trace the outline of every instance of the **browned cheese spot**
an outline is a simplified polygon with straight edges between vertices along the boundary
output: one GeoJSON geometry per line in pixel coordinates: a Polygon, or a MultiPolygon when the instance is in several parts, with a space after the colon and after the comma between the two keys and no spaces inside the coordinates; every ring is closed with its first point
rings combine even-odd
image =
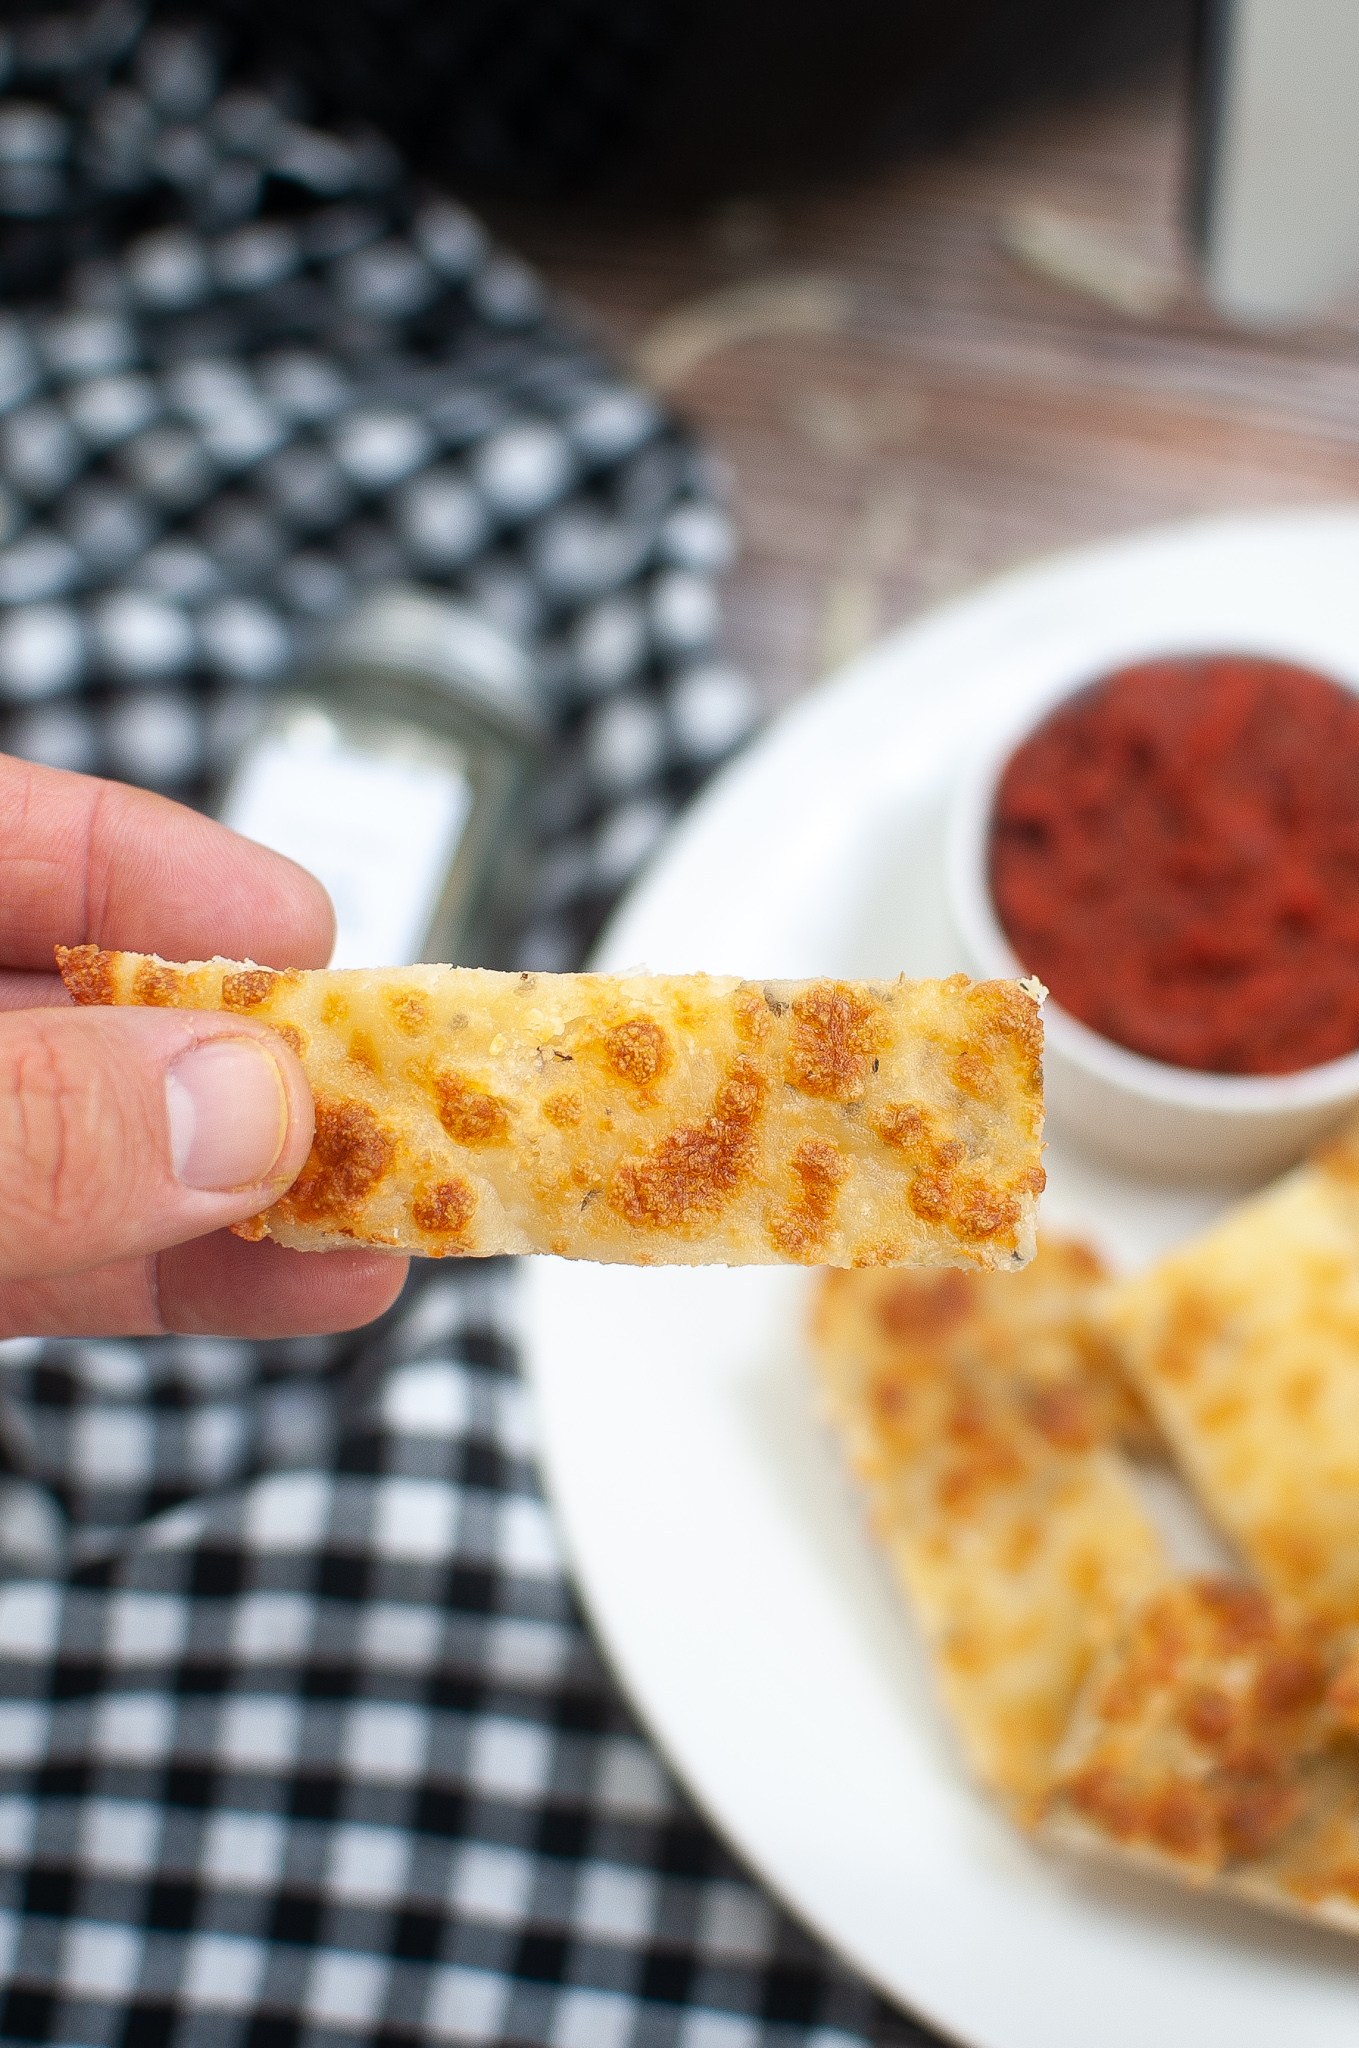
{"type": "Polygon", "coordinates": [[[1153,1794],[1147,1803],[1146,1832],[1151,1841],[1175,1855],[1196,1859],[1213,1852],[1213,1815],[1210,1802],[1200,1785],[1184,1782],[1166,1786],[1153,1794]]]}
{"type": "Polygon", "coordinates": [[[467,1228],[477,1207],[477,1192],[464,1178],[455,1177],[417,1186],[412,1197],[411,1214],[417,1227],[428,1233],[459,1241],[465,1241],[467,1228]]]}
{"type": "Polygon", "coordinates": [[[297,1026],[289,1022],[271,1022],[270,1028],[278,1037],[282,1039],[299,1058],[303,1057],[307,1049],[308,1041],[305,1033],[297,1026]]]}
{"type": "Polygon", "coordinates": [[[745,986],[737,991],[733,1001],[733,1017],[738,1037],[745,1043],[760,1045],[773,1029],[773,1017],[769,1003],[760,987],[745,986]]]}
{"type": "Polygon", "coordinates": [[[1037,1094],[1042,1085],[1043,1025],[1038,1005],[1013,981],[1003,980],[975,984],[967,993],[972,1045],[987,1064],[1015,1064],[1029,1089],[1037,1094]]]}
{"type": "MultiPolygon", "coordinates": [[[[942,1159],[936,1169],[917,1174],[908,1192],[909,1205],[922,1220],[946,1224],[964,1242],[1000,1241],[1013,1249],[1022,1212],[1018,1198],[988,1183],[980,1176],[957,1171],[953,1163],[942,1159]]],[[[941,1155],[950,1148],[941,1147],[941,1155]]]]}
{"type": "Polygon", "coordinates": [[[907,1194],[912,1211],[924,1221],[945,1224],[965,1242],[999,1241],[1013,1249],[1022,1212],[1019,1193],[1041,1191],[1044,1177],[1042,1168],[1024,1167],[1002,1185],[961,1167],[965,1148],[957,1139],[936,1140],[934,1123],[929,1111],[919,1104],[889,1103],[873,1128],[884,1143],[920,1164],[907,1194]]]}
{"type": "Polygon", "coordinates": [[[890,1268],[905,1266],[910,1262],[911,1249],[902,1239],[888,1238],[866,1246],[860,1246],[853,1257],[852,1264],[855,1269],[890,1268]]]}
{"type": "Polygon", "coordinates": [[[750,1176],[755,1152],[754,1128],[763,1106],[765,1084],[757,1069],[745,1057],[738,1057],[715,1096],[713,1114],[702,1122],[673,1129],[643,1158],[622,1160],[614,1171],[607,1193],[609,1207],[626,1221],[641,1229],[670,1230],[689,1228],[726,1207],[750,1176]]]}
{"type": "Polygon", "coordinates": [[[1070,1281],[1078,1282],[1099,1280],[1106,1276],[1106,1268],[1102,1259],[1092,1246],[1082,1241],[1056,1239],[1045,1242],[1044,1263],[1054,1276],[1061,1270],[1070,1281]]]}
{"type": "Polygon", "coordinates": [[[945,1426],[946,1459],[936,1485],[940,1505],[952,1515],[968,1516],[976,1512],[982,1500],[995,1491],[1008,1488],[1024,1478],[1026,1467],[1020,1439],[1007,1418],[967,1388],[960,1386],[954,1391],[945,1426]]]}
{"type": "Polygon", "coordinates": [[[133,982],[133,1001],[148,1006],[176,1006],[183,988],[183,977],[176,969],[146,958],[137,967],[133,982]]]}
{"type": "Polygon", "coordinates": [[[54,947],[57,963],[63,982],[76,1004],[84,1006],[113,1004],[116,996],[116,983],[112,956],[92,944],[85,944],[74,948],[54,947]]]}
{"type": "Polygon", "coordinates": [[[1144,1785],[1107,1764],[1097,1764],[1080,1773],[1067,1787],[1074,1806],[1119,1841],[1146,1841],[1180,1862],[1209,1871],[1219,1868],[1229,1853],[1256,1853],[1279,1834],[1299,1808],[1299,1794],[1276,1780],[1256,1784],[1233,1797],[1229,1783],[1203,1784],[1184,1779],[1169,1783],[1144,1785]]]}
{"type": "Polygon", "coordinates": [[[1193,1740],[1205,1747],[1219,1746],[1238,1722],[1237,1707],[1231,1696],[1217,1686],[1203,1685],[1192,1688],[1180,1711],[1180,1723],[1193,1740]]]}
{"type": "Polygon", "coordinates": [[[812,984],[793,1000],[786,1078],[804,1094],[845,1103],[863,1099],[872,1058],[888,1041],[887,1021],[880,1006],[854,983],[825,981],[812,984]]]}
{"type": "Polygon", "coordinates": [[[380,1073],[380,1062],[371,1035],[365,1031],[356,1028],[351,1034],[348,1046],[348,1059],[374,1077],[380,1073]]]}
{"type": "Polygon", "coordinates": [[[369,1106],[357,1100],[320,1097],[316,1100],[314,1145],[305,1167],[282,1205],[301,1218],[350,1216],[364,1202],[387,1172],[397,1151],[395,1142],[369,1106]]]}
{"type": "Polygon", "coordinates": [[[1142,1830],[1144,1802],[1135,1784],[1125,1781],[1111,1765],[1095,1763],[1084,1768],[1067,1780],[1064,1790],[1078,1812],[1121,1842],[1133,1841],[1142,1830]]]}
{"type": "Polygon", "coordinates": [[[929,1111],[919,1104],[888,1102],[873,1127],[881,1141],[893,1149],[924,1159],[930,1158],[934,1151],[934,1124],[929,1111]]]}
{"type": "Polygon", "coordinates": [[[1218,1650],[1230,1654],[1267,1643],[1275,1632],[1274,1614],[1268,1597],[1259,1589],[1236,1581],[1207,1579],[1198,1582],[1193,1590],[1210,1620],[1212,1641],[1218,1650]]]}
{"type": "Polygon", "coordinates": [[[1289,1781],[1284,1764],[1274,1764],[1254,1773],[1243,1769],[1230,1780],[1219,1803],[1224,1846],[1230,1856],[1241,1860],[1260,1856],[1278,1839],[1301,1812],[1306,1798],[1302,1786],[1289,1781]]]}
{"type": "Polygon", "coordinates": [[[950,1078],[958,1089],[978,1100],[989,1102],[999,1100],[1003,1092],[1003,1081],[996,1069],[974,1051],[963,1051],[954,1058],[950,1070],[950,1078]]]}
{"type": "Polygon", "coordinates": [[[230,1226],[232,1234],[247,1242],[260,1242],[268,1238],[269,1232],[265,1214],[261,1213],[230,1226]]]}
{"type": "Polygon", "coordinates": [[[584,1111],[583,1097],[579,1091],[572,1089],[561,1089],[546,1097],[541,1106],[544,1117],[558,1129],[569,1129],[580,1125],[584,1111]]]}
{"type": "Polygon", "coordinates": [[[1258,1712],[1266,1716],[1291,1715],[1317,1704],[1326,1692],[1328,1678],[1321,1656],[1311,1647],[1286,1646],[1265,1661],[1256,1679],[1251,1702],[1258,1712]]]}
{"type": "Polygon", "coordinates": [[[237,1011],[248,1011],[259,1007],[268,1001],[279,976],[275,971],[262,968],[253,968],[228,972],[223,975],[221,991],[222,1004],[225,1009],[237,1011]]]}
{"type": "Polygon", "coordinates": [[[605,1061],[615,1075],[639,1087],[648,1087],[666,1072],[673,1062],[673,1053],[667,1033],[653,1018],[636,1015],[612,1027],[604,1034],[603,1045],[605,1061]]]}
{"type": "Polygon", "coordinates": [[[767,1225],[770,1242],[788,1258],[807,1263],[824,1247],[833,1222],[839,1188],[850,1169],[834,1145],[824,1140],[811,1140],[797,1147],[791,1162],[792,1191],[788,1202],[773,1212],[767,1225]]]}
{"type": "Polygon", "coordinates": [[[384,999],[397,1027],[408,1036],[417,1036],[427,1027],[429,1020],[429,1005],[423,993],[419,989],[398,987],[384,991],[384,999]]]}
{"type": "Polygon", "coordinates": [[[1073,1452],[1089,1449],[1100,1442],[1104,1433],[1094,1390],[1077,1380],[1065,1379],[1040,1384],[1028,1390],[1023,1400],[1028,1418],[1044,1438],[1056,1448],[1073,1452]]]}
{"type": "Polygon", "coordinates": [[[505,1144],[509,1138],[512,1103],[484,1089],[456,1070],[442,1069],[434,1072],[431,1082],[439,1120],[445,1131],[455,1142],[471,1147],[505,1144]]]}
{"type": "Polygon", "coordinates": [[[1218,1337],[1223,1315],[1209,1296],[1183,1285],[1173,1296],[1160,1336],[1160,1341],[1148,1362],[1150,1370],[1159,1377],[1177,1384],[1185,1384],[1195,1378],[1212,1344],[1218,1337]]]}
{"type": "Polygon", "coordinates": [[[348,1001],[339,991],[331,990],[324,995],[321,1008],[321,1018],[324,1025],[331,1026],[343,1021],[348,1015],[348,1001]]]}
{"type": "Polygon", "coordinates": [[[879,1300],[878,1315],[884,1334],[896,1341],[918,1342],[936,1339],[970,1317],[976,1298],[976,1281],[961,1272],[949,1270],[939,1274],[903,1274],[879,1300]]]}

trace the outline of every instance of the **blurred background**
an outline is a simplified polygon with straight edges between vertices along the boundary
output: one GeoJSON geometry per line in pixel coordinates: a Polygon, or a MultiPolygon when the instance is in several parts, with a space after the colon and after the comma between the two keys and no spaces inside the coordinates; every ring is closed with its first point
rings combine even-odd
{"type": "Polygon", "coordinates": [[[950,139],[989,115],[1033,96],[1077,92],[1156,60],[1185,42],[1189,0],[959,0],[851,0],[832,9],[814,0],[733,5],[704,0],[471,0],[457,6],[424,0],[298,0],[282,10],[255,0],[218,0],[207,10],[229,30],[244,63],[309,82],[321,119],[360,115],[396,136],[419,168],[480,198],[499,195],[551,202],[582,197],[643,205],[715,200],[736,191],[836,177],[950,139]]]}
{"type": "MultiPolygon", "coordinates": [[[[663,0],[212,0],[191,7],[108,0],[78,18],[149,16],[153,25],[211,24],[223,75],[260,83],[299,120],[340,133],[390,136],[418,177],[467,199],[544,277],[595,336],[690,420],[733,477],[741,553],[725,597],[722,649],[773,709],[886,628],[978,577],[1068,543],[1198,511],[1333,498],[1354,488],[1356,309],[1342,297],[1283,326],[1233,326],[1210,308],[1191,254],[1190,217],[1203,226],[1205,160],[1227,43],[1253,7],[1293,18],[1274,0],[844,0],[838,6],[663,0]]],[[[18,208],[3,224],[6,284],[40,292],[71,259],[62,237],[18,208]]],[[[1327,55],[1344,4],[1305,0],[1296,38],[1327,55]]],[[[168,217],[166,192],[128,198],[120,231],[130,238],[168,217]]],[[[28,1],[7,11],[16,31],[64,18],[28,1]]]]}
{"type": "Polygon", "coordinates": [[[218,0],[209,12],[249,66],[306,83],[318,119],[371,121],[391,134],[419,169],[467,196],[699,430],[732,471],[740,548],[726,591],[721,643],[771,710],[889,627],[975,579],[1064,545],[1195,512],[1336,498],[1356,488],[1357,310],[1344,299],[1287,326],[1236,327],[1211,310],[1191,254],[1190,218],[1204,199],[1191,119],[1197,90],[1199,159],[1231,8],[1176,0],[846,0],[838,6],[662,0],[295,1],[283,10],[255,0],[218,0]]]}

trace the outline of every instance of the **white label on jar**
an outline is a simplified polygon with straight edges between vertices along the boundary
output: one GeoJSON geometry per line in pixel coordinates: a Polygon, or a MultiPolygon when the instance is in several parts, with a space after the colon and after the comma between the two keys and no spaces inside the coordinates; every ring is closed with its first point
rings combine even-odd
{"type": "Polygon", "coordinates": [[[448,765],[390,757],[353,747],[295,725],[287,731],[265,733],[241,761],[221,815],[227,826],[295,860],[324,883],[336,911],[337,932],[332,967],[407,965],[418,960],[471,807],[472,791],[465,775],[448,765]]]}

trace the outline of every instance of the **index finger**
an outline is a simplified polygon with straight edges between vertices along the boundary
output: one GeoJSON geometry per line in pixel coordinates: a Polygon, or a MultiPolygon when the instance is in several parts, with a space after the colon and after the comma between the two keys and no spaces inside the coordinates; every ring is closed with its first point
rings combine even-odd
{"type": "Polygon", "coordinates": [[[13,968],[50,970],[54,942],[148,951],[176,960],[224,955],[278,967],[325,966],[334,941],[334,914],[322,885],[294,863],[191,810],[148,792],[0,756],[0,963],[13,968]]]}

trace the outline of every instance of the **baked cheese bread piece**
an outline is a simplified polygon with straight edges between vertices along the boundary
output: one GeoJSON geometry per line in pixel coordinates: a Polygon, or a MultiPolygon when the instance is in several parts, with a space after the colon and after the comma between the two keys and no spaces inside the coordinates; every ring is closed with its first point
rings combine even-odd
{"type": "Polygon", "coordinates": [[[1202,1503],[1253,1566],[1262,1584],[1291,1609],[1319,1614],[1334,1625],[1359,1619],[1359,1131],[1357,1124],[1263,1193],[1237,1206],[1202,1236],[1146,1273],[1116,1286],[1107,1298],[1108,1326],[1124,1362],[1202,1503]]]}
{"type": "Polygon", "coordinates": [[[1201,1579],[1165,1586],[1133,1613],[1090,1677],[1058,1755],[1043,1833],[1056,1842],[1136,1860],[1182,1881],[1231,1891],[1278,1910],[1319,1915],[1359,1932],[1359,1767],[1353,1670],[1337,1641],[1314,1622],[1289,1621],[1265,1593],[1239,1582],[1201,1579]]]}
{"type": "Polygon", "coordinates": [[[63,978],[76,1001],[231,1011],[263,1021],[293,1047],[306,1069],[317,1109],[314,1149],[293,1187],[241,1233],[308,1250],[361,1246],[439,1256],[539,1252],[616,1263],[802,1263],[1019,1268],[1031,1257],[1041,1187],[1042,1033],[1036,984],[943,980],[763,982],[704,976],[514,974],[433,966],[347,971],[276,971],[222,959],[187,964],[81,947],[57,950],[63,978]]]}
{"type": "MultiPolygon", "coordinates": [[[[913,1608],[972,1771],[1039,1840],[1359,1933],[1359,1630],[1301,1600],[1285,1601],[1246,1581],[1172,1576],[1136,1500],[1120,1447],[1149,1448],[1147,1417],[1120,1385],[1098,1261],[1081,1246],[1043,1239],[1024,1273],[829,1273],[818,1290],[812,1329],[828,1406],[869,1495],[874,1524],[913,1608]]],[[[1316,1174],[1343,1172],[1345,1153],[1332,1151],[1299,1179],[1316,1193],[1316,1174]]],[[[1244,1381],[1223,1404],[1223,1416],[1250,1412],[1253,1389],[1244,1381]]]]}
{"type": "Polygon", "coordinates": [[[1127,1611],[1167,1576],[1161,1545],[1110,1442],[1126,1431],[1139,1436],[1146,1426],[1117,1384],[1091,1327],[1090,1306],[1101,1275],[1085,1248],[1041,1242],[1033,1263],[1019,1276],[863,1272],[827,1274],[817,1292],[811,1332],[825,1404],[868,1498],[871,1520],[913,1610],[945,1701],[974,1774],[1024,1824],[1037,1818],[1048,1789],[1053,1756],[1091,1663],[1112,1640],[1127,1611]]]}

